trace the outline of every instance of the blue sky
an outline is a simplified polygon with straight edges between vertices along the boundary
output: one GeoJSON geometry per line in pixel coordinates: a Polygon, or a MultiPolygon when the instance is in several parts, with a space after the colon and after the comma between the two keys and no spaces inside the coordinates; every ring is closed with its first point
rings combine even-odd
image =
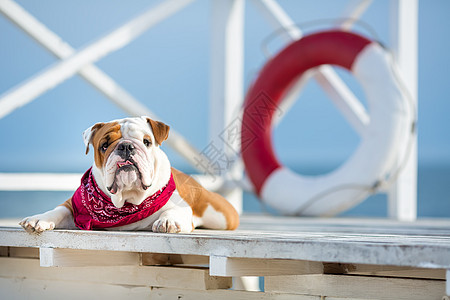
{"type": "MultiPolygon", "coordinates": [[[[126,47],[103,58],[95,64],[186,137],[200,150],[208,145],[208,121],[210,25],[210,1],[198,0],[179,13],[156,26],[126,47]]],[[[80,77],[75,76],[32,102],[0,120],[1,158],[0,171],[55,171],[82,172],[91,164],[92,158],[84,155],[84,147],[81,136],[82,131],[94,123],[127,116],[80,77]]],[[[450,89],[450,54],[450,1],[420,1],[419,14],[419,163],[423,165],[450,165],[450,89]]],[[[346,159],[358,144],[359,139],[317,85],[312,81],[275,132],[275,148],[282,161],[289,165],[308,164],[336,164],[346,159]]],[[[76,49],[87,45],[160,1],[136,1],[101,0],[91,1],[24,0],[17,2],[76,49]]],[[[4,18],[0,17],[1,46],[0,51],[0,94],[59,61],[4,18]]],[[[266,59],[261,49],[263,40],[274,32],[249,1],[245,8],[245,88],[249,85],[266,59]]],[[[304,32],[330,27],[329,19],[338,18],[348,1],[278,1],[294,21],[302,25],[304,32]],[[320,21],[321,26],[311,26],[310,21],[320,21]]],[[[381,42],[389,47],[389,0],[376,0],[362,18],[376,33],[381,42]]],[[[187,163],[165,146],[174,166],[185,168],[187,163]]],[[[277,37],[266,46],[274,53],[281,45],[281,39],[277,37]]],[[[342,74],[351,85],[357,85],[349,74],[342,74]]]]}

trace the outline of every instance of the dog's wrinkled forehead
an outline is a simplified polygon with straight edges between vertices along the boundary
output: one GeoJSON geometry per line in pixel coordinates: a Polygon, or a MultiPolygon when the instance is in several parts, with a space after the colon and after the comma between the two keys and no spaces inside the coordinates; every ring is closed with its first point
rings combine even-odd
{"type": "Polygon", "coordinates": [[[109,130],[105,130],[101,132],[98,130],[106,126],[110,127],[114,126],[115,131],[121,131],[121,135],[126,138],[136,137],[136,138],[140,135],[142,135],[145,130],[151,134],[150,128],[146,123],[146,119],[140,118],[127,118],[123,119],[115,120],[105,123],[97,123],[87,129],[83,133],[83,139],[87,148],[92,141],[94,134],[96,134],[97,138],[101,138],[101,135],[109,134],[108,133],[109,130]]]}
{"type": "Polygon", "coordinates": [[[136,139],[140,140],[144,136],[150,136],[153,140],[154,143],[154,138],[153,133],[146,119],[141,117],[137,118],[128,118],[115,121],[121,126],[122,137],[125,139],[136,139]]]}
{"type": "Polygon", "coordinates": [[[83,132],[83,137],[86,148],[86,154],[89,149],[89,144],[96,144],[95,141],[100,141],[106,137],[109,140],[111,136],[114,136],[115,140],[120,139],[132,139],[142,140],[142,137],[147,137],[151,139],[152,144],[159,145],[168,138],[168,135],[170,127],[162,122],[155,121],[147,117],[134,117],[115,120],[105,123],[97,123],[87,129],[83,132]]]}

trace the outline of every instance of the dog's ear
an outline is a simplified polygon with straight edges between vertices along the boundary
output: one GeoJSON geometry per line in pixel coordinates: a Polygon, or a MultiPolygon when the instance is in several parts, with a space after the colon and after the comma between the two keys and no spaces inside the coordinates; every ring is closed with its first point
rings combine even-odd
{"type": "Polygon", "coordinates": [[[97,123],[87,129],[83,132],[83,137],[84,143],[86,147],[86,155],[88,154],[89,150],[89,144],[91,144],[96,131],[101,128],[104,124],[105,123],[97,123]]]}
{"type": "Polygon", "coordinates": [[[170,126],[167,125],[162,122],[151,120],[153,119],[147,118],[146,119],[152,129],[153,133],[153,134],[158,145],[161,145],[163,141],[167,139],[168,137],[170,126]]]}

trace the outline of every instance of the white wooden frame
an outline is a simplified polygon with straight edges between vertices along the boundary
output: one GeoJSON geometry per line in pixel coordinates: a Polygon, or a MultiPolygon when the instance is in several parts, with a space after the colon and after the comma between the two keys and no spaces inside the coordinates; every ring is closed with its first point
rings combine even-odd
{"type": "MultiPolygon", "coordinates": [[[[418,101],[418,0],[396,0],[391,2],[391,19],[390,23],[391,41],[390,46],[394,54],[395,59],[415,107],[417,107],[418,101]]],[[[409,153],[401,153],[398,162],[399,164],[403,160],[402,156],[409,155],[406,161],[406,164],[395,184],[388,190],[389,208],[389,216],[400,220],[411,221],[415,220],[417,216],[417,163],[418,159],[417,154],[417,133],[416,133],[409,153]]]]}
{"type": "MultiPolygon", "coordinates": [[[[0,119],[21,106],[33,100],[41,94],[78,72],[80,76],[97,89],[128,114],[133,116],[146,115],[160,120],[155,114],[142,104],[110,77],[91,63],[110,53],[123,47],[148,29],[167,18],[192,2],[194,0],[187,0],[179,1],[173,0],[165,2],[158,6],[147,11],[140,16],[115,30],[111,33],[78,52],[12,0],[0,0],[0,12],[46,49],[63,61],[44,71],[39,75],[0,96],[0,119]]],[[[196,158],[198,151],[191,145],[176,130],[171,130],[171,135],[166,142],[195,167],[196,158]]]]}
{"type": "MultiPolygon", "coordinates": [[[[0,118],[31,101],[41,94],[77,73],[107,96],[110,100],[131,115],[145,114],[158,118],[152,112],[104,73],[92,64],[104,56],[125,46],[154,25],[176,13],[194,0],[168,0],[151,9],[84,48],[76,51],[12,0],[0,0],[0,12],[44,47],[58,57],[61,61],[0,96],[0,118]]],[[[236,157],[237,146],[221,136],[226,128],[232,124],[239,125],[239,112],[244,97],[243,86],[243,54],[244,0],[212,0],[212,28],[210,110],[210,140],[224,156],[228,160],[236,162],[224,172],[209,177],[209,182],[216,181],[215,186],[225,193],[238,211],[242,212],[242,184],[246,179],[242,177],[243,169],[242,164],[236,157]]],[[[391,17],[392,47],[413,99],[417,104],[417,38],[418,0],[392,0],[391,17]]],[[[365,109],[343,82],[329,66],[322,66],[313,75],[357,133],[363,133],[369,120],[365,109]]],[[[415,220],[417,212],[417,138],[415,138],[408,162],[397,180],[389,190],[389,216],[401,220],[415,220]]],[[[285,28],[285,37],[288,41],[301,38],[302,32],[282,8],[275,0],[251,0],[273,26],[285,28]]],[[[180,134],[172,130],[167,144],[178,152],[194,167],[201,171],[206,171],[199,163],[200,159],[210,165],[216,163],[189,144],[180,134]]],[[[349,29],[354,21],[359,18],[370,5],[371,0],[351,0],[342,15],[347,20],[341,24],[342,28],[349,29]]],[[[305,79],[297,83],[283,103],[283,111],[288,110],[305,84],[305,79]]],[[[18,175],[0,174],[0,179],[18,180],[18,175]]],[[[0,180],[0,189],[4,190],[10,188],[4,180],[0,180]]],[[[70,173],[67,178],[72,179],[70,173]]],[[[72,182],[65,187],[72,186],[72,182]]]]}

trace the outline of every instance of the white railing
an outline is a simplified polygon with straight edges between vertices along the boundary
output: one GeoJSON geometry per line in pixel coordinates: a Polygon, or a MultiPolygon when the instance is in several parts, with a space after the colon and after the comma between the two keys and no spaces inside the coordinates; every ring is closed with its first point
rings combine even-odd
{"type": "MultiPolygon", "coordinates": [[[[77,73],[129,115],[146,115],[159,119],[156,115],[142,104],[111,78],[93,64],[101,58],[129,44],[137,37],[153,26],[189,5],[194,0],[168,0],[154,7],[91,44],[77,51],[12,0],[0,0],[0,12],[41,45],[61,60],[57,63],[0,96],[0,119],[61,83],[77,73]]],[[[211,16],[211,65],[209,134],[211,145],[232,164],[227,164],[227,169],[214,176],[199,177],[202,182],[213,188],[220,189],[240,212],[242,211],[242,188],[249,187],[243,175],[242,161],[233,154],[239,150],[238,144],[224,139],[223,135],[224,129],[234,126],[240,127],[239,118],[244,97],[243,83],[244,65],[244,0],[215,0],[210,2],[212,7],[211,16]]],[[[418,0],[392,0],[390,29],[392,34],[390,43],[401,71],[413,98],[417,103],[417,36],[418,0]]],[[[312,75],[357,133],[363,134],[367,125],[370,121],[365,108],[330,66],[321,66],[312,75]]],[[[417,177],[417,136],[407,165],[389,192],[389,215],[400,220],[412,220],[416,219],[417,177]]],[[[60,190],[74,190],[78,184],[80,174],[10,174],[2,173],[0,177],[0,190],[60,190]]],[[[284,36],[287,42],[301,38],[303,33],[278,3],[274,0],[250,0],[257,7],[275,29],[284,28],[284,36]]],[[[168,145],[185,158],[193,167],[202,172],[211,173],[203,166],[217,163],[203,155],[175,130],[171,130],[168,145]]],[[[340,26],[344,29],[349,29],[371,4],[371,0],[351,0],[346,8],[339,17],[345,20],[340,26]]],[[[282,106],[283,111],[288,111],[309,78],[301,78],[283,101],[282,106]]]]}

